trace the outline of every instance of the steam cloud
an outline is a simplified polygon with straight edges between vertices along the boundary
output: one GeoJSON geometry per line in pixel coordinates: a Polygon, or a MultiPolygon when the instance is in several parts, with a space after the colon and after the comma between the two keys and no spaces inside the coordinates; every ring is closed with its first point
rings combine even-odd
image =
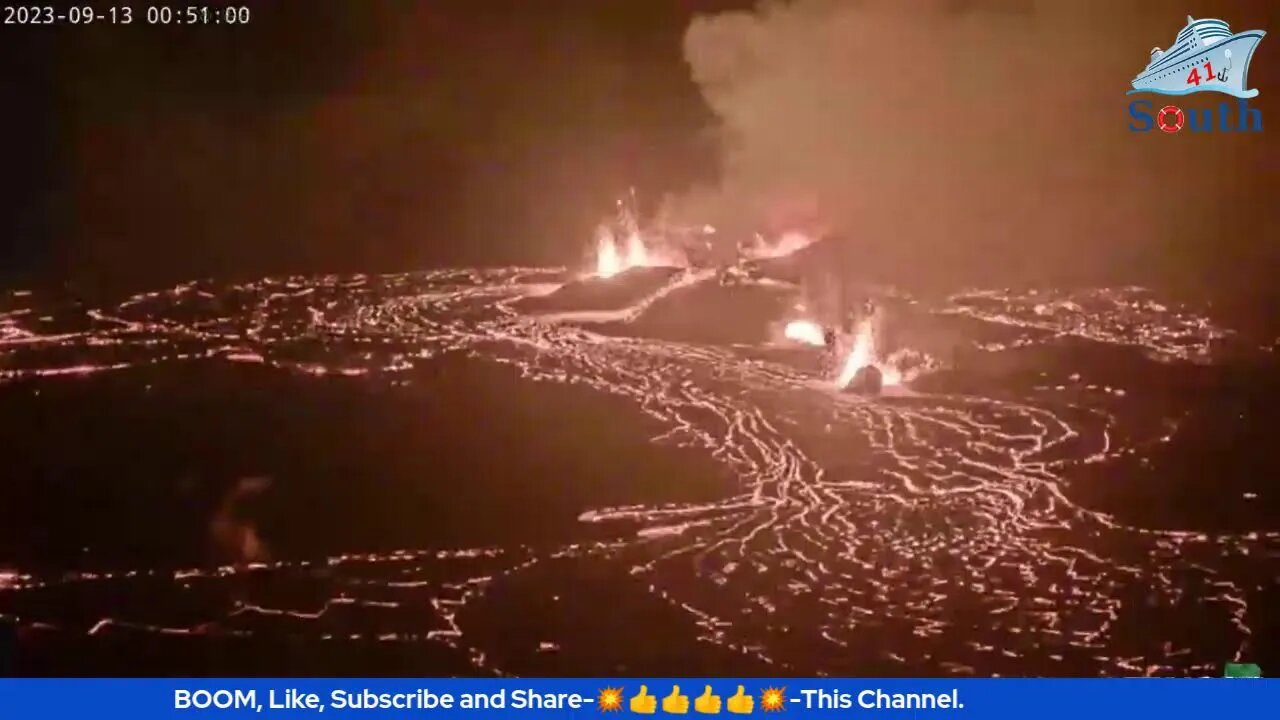
{"type": "Polygon", "coordinates": [[[269,549],[260,536],[255,521],[250,518],[244,506],[248,501],[266,491],[271,486],[271,479],[264,477],[246,477],[238,480],[224,497],[209,525],[210,536],[219,557],[237,562],[253,562],[269,559],[269,549]]]}
{"type": "MultiPolygon", "coordinates": [[[[894,0],[800,0],[763,4],[755,10],[696,17],[686,31],[683,50],[693,78],[720,121],[721,183],[669,199],[664,213],[681,221],[705,218],[732,234],[800,228],[841,235],[868,274],[941,283],[1082,278],[1137,269],[1187,271],[1199,257],[1214,253],[1215,233],[1237,213],[1246,182],[1180,182],[1179,177],[1239,177],[1262,170],[1264,161],[1253,138],[1225,136],[1173,137],[1129,131],[1129,82],[1146,63],[1151,45],[1167,46],[1184,23],[1184,12],[1160,3],[1118,5],[1092,0],[1065,3],[1054,0],[916,1],[894,0]]],[[[1197,97],[1197,107],[1215,107],[1229,97],[1197,97]]],[[[1252,20],[1224,14],[1238,32],[1252,20]]]]}

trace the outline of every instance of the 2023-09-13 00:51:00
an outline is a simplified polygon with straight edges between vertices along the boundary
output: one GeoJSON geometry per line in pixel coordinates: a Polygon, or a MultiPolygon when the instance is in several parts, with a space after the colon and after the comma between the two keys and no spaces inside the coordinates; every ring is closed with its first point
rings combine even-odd
{"type": "Polygon", "coordinates": [[[93,24],[114,25],[146,24],[151,25],[243,25],[251,22],[252,14],[249,6],[205,6],[201,5],[179,6],[151,5],[136,8],[128,5],[99,6],[85,5],[58,7],[39,5],[5,5],[0,11],[0,23],[7,25],[89,25],[93,24]]]}

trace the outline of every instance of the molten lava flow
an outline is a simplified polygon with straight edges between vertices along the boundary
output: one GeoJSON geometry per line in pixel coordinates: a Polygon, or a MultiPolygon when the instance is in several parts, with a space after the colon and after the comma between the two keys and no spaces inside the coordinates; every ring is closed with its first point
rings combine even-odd
{"type": "Polygon", "coordinates": [[[836,382],[838,388],[843,389],[849,386],[860,369],[869,365],[877,368],[882,373],[882,383],[886,386],[900,384],[902,377],[901,372],[894,366],[878,361],[875,343],[876,337],[875,329],[871,319],[865,319],[859,323],[854,336],[851,348],[836,382]]]}
{"type": "Polygon", "coordinates": [[[823,330],[817,323],[806,320],[795,320],[788,323],[784,330],[785,337],[794,341],[816,346],[826,346],[823,330]]]}

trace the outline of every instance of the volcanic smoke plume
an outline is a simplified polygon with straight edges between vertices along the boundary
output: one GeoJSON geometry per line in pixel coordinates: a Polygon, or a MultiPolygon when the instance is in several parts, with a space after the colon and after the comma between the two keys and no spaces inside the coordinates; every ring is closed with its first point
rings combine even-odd
{"type": "Polygon", "coordinates": [[[269,557],[268,548],[259,535],[256,523],[251,519],[243,506],[246,502],[266,491],[271,486],[271,479],[264,477],[246,477],[238,480],[223,498],[209,526],[210,536],[217,554],[223,558],[229,558],[237,562],[251,562],[263,560],[269,557]]]}
{"type": "MultiPolygon", "coordinates": [[[[1198,261],[1215,258],[1212,236],[1260,207],[1244,207],[1230,192],[1259,192],[1250,184],[1169,182],[1190,173],[1240,177],[1263,169],[1258,140],[1236,136],[1233,142],[1181,142],[1210,139],[1129,133],[1127,83],[1146,63],[1151,45],[1167,45],[1185,21],[1184,12],[1161,5],[999,0],[933,2],[892,0],[800,0],[694,18],[685,35],[684,52],[694,81],[719,119],[722,168],[719,188],[702,187],[668,202],[671,217],[711,221],[728,235],[802,228],[845,236],[862,271],[892,273],[891,280],[966,282],[1089,278],[1106,269],[1121,275],[1136,268],[1192,273],[1198,261]]],[[[1260,21],[1238,8],[1221,11],[1237,31],[1260,21]]]]}

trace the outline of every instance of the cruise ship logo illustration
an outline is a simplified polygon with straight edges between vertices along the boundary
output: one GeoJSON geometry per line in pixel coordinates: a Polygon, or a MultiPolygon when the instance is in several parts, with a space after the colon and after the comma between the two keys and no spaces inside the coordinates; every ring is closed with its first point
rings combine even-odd
{"type": "Polygon", "coordinates": [[[1127,94],[1146,92],[1168,95],[1185,95],[1198,92],[1220,92],[1239,98],[1251,98],[1258,95],[1258,89],[1247,89],[1247,71],[1254,52],[1265,34],[1263,30],[1251,30],[1233,34],[1226,22],[1216,19],[1194,19],[1188,15],[1186,25],[1178,34],[1170,49],[1152,48],[1149,65],[1131,81],[1133,89],[1127,94]]]}

